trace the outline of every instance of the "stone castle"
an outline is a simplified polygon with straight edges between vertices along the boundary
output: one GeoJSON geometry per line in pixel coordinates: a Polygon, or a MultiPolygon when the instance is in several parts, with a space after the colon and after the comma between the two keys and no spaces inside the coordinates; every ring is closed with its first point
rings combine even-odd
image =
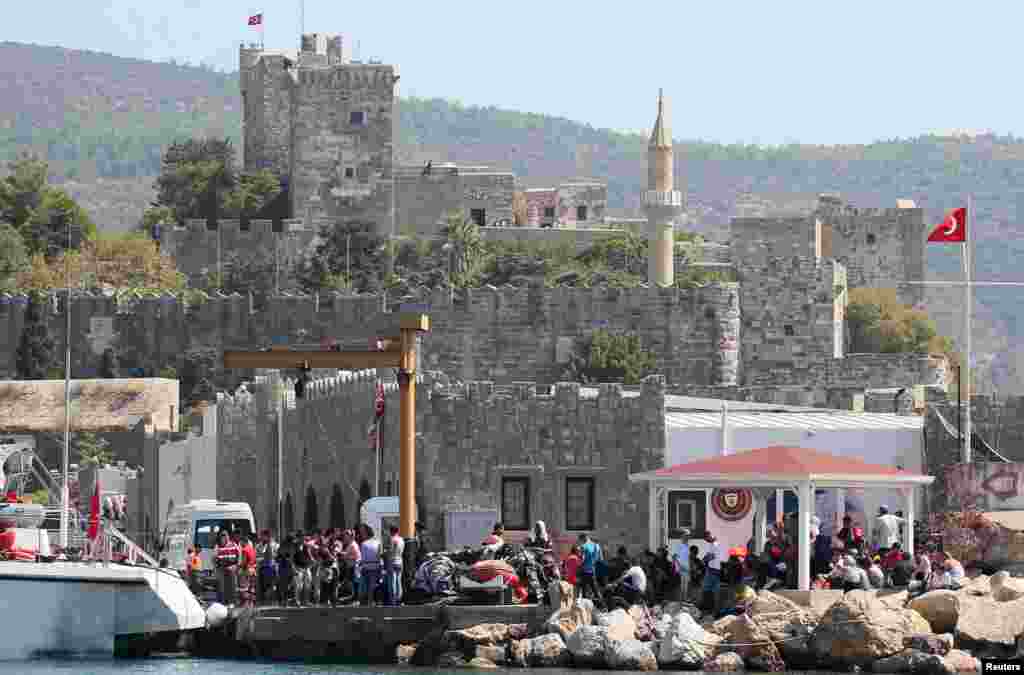
{"type": "MultiPolygon", "coordinates": [[[[438,531],[448,510],[498,507],[508,521],[506,491],[528,486],[525,514],[550,514],[556,531],[591,530],[628,544],[645,542],[645,492],[626,483],[628,473],[660,466],[665,456],[665,393],[855,410],[866,389],[943,390],[947,364],[942,357],[914,354],[847,354],[844,327],[849,288],[896,287],[905,303],[919,303],[924,267],[924,211],[905,201],[894,208],[856,208],[833,196],[823,196],[814,210],[801,215],[734,219],[725,245],[704,245],[697,256],[679,256],[670,237],[684,210],[664,98],[659,96],[658,115],[649,147],[647,284],[632,289],[527,286],[446,290],[419,288],[404,296],[327,293],[270,297],[258,308],[252,295],[134,297],[83,292],[74,297],[72,346],[75,377],[96,373],[105,349],[115,348],[123,370],[152,376],[172,365],[179,373],[192,350],[257,349],[278,341],[304,345],[333,339],[345,345],[346,328],[411,303],[431,315],[432,328],[422,345],[425,393],[417,399],[419,481],[424,516],[438,531]],[[611,384],[592,390],[560,381],[573,352],[599,329],[636,334],[656,359],[655,371],[636,392],[611,384]],[[564,509],[569,481],[590,480],[593,508],[587,528],[570,527],[564,509]],[[685,288],[675,285],[675,275],[691,265],[733,270],[738,280],[685,288]]],[[[582,248],[615,231],[586,227],[604,213],[607,195],[598,183],[572,183],[528,195],[528,224],[509,228],[515,176],[481,167],[397,167],[394,160],[395,86],[398,80],[394,66],[351,61],[341,38],[305,35],[297,57],[243,46],[240,53],[245,122],[245,168],[268,168],[280,176],[295,216],[276,227],[269,221],[220,221],[213,231],[202,220],[164,229],[160,245],[188,272],[216,269],[224,254],[277,256],[284,264],[309,254],[323,225],[356,219],[371,221],[384,235],[409,224],[421,235],[437,235],[449,210],[463,208],[488,237],[540,241],[569,236],[582,248]]],[[[318,379],[309,400],[294,402],[284,415],[286,524],[301,526],[313,512],[319,525],[353,519],[373,470],[366,439],[373,385],[370,377],[318,379]]],[[[246,372],[217,373],[220,394],[193,432],[147,445],[147,481],[159,481],[167,441],[182,458],[216,449],[216,497],[252,501],[262,522],[276,522],[276,424],[271,383],[246,372]]],[[[0,376],[13,377],[27,297],[0,295],[0,376]]],[[[196,494],[154,483],[137,498],[151,526],[160,523],[168,493],[196,494]]],[[[63,335],[63,299],[53,298],[50,334],[63,335]]],[[[387,438],[384,453],[397,453],[397,439],[387,438]]]]}

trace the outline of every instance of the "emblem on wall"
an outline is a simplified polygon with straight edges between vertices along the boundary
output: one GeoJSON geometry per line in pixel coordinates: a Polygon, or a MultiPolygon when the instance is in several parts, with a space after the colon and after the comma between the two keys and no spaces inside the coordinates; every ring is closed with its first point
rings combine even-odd
{"type": "Polygon", "coordinates": [[[747,516],[751,510],[753,499],[751,491],[746,489],[717,489],[712,492],[711,499],[712,508],[717,517],[727,521],[737,521],[747,516]]]}

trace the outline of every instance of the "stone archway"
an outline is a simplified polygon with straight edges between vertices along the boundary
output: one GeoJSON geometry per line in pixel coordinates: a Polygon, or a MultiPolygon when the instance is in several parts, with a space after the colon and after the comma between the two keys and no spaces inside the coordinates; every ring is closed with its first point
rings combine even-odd
{"type": "Polygon", "coordinates": [[[318,528],[318,506],[316,493],[312,486],[309,486],[306,493],[303,524],[304,524],[304,529],[307,533],[318,528]]]}
{"type": "Polygon", "coordinates": [[[342,491],[339,484],[334,483],[332,490],[330,505],[329,524],[331,528],[343,528],[347,527],[344,500],[342,491]]]}
{"type": "Polygon", "coordinates": [[[284,505],[284,512],[283,516],[284,524],[284,528],[287,532],[282,532],[282,539],[285,534],[293,532],[295,528],[294,506],[291,493],[289,492],[286,497],[284,505]]]}

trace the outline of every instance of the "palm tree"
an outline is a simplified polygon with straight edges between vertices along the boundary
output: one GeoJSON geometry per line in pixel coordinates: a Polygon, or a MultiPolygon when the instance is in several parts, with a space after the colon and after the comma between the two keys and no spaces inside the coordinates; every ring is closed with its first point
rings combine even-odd
{"type": "Polygon", "coordinates": [[[467,219],[462,211],[455,211],[448,216],[444,233],[451,247],[450,253],[452,257],[451,270],[453,285],[464,286],[468,284],[475,275],[482,259],[485,249],[479,228],[472,220],[467,219]]]}

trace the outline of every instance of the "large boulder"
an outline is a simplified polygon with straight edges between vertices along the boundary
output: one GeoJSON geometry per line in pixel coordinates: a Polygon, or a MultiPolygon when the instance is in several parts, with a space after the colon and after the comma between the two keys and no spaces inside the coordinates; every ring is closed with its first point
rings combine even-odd
{"type": "Polygon", "coordinates": [[[545,625],[546,632],[558,634],[565,640],[581,626],[591,625],[593,621],[593,603],[587,599],[578,599],[569,609],[560,609],[551,615],[545,625]]]}
{"type": "Polygon", "coordinates": [[[1024,580],[1016,579],[1010,576],[1009,572],[1003,571],[999,571],[989,579],[990,586],[993,599],[1000,602],[1006,602],[1024,598],[1024,580]]]}
{"type": "Polygon", "coordinates": [[[507,659],[507,648],[503,645],[478,645],[474,647],[472,654],[474,658],[484,659],[497,664],[505,663],[507,659]]]}
{"type": "Polygon", "coordinates": [[[595,625],[604,626],[608,628],[608,637],[612,640],[624,640],[635,639],[636,629],[636,623],[627,611],[622,609],[616,609],[614,611],[597,615],[594,620],[595,625]]]}
{"type": "Polygon", "coordinates": [[[809,670],[816,670],[819,664],[819,660],[810,644],[815,625],[808,625],[794,621],[786,626],[782,631],[770,633],[788,669],[809,670]]]}
{"type": "Polygon", "coordinates": [[[952,673],[956,673],[981,672],[981,665],[979,659],[965,651],[959,650],[952,650],[943,657],[946,667],[947,672],[952,673]]]}
{"type": "Polygon", "coordinates": [[[910,601],[908,608],[916,611],[929,622],[932,631],[936,633],[947,633],[955,629],[959,618],[961,593],[948,590],[935,590],[923,594],[910,601]]]}
{"type": "Polygon", "coordinates": [[[830,664],[865,666],[879,659],[896,654],[903,650],[904,639],[909,635],[931,632],[931,626],[919,613],[910,609],[895,609],[884,604],[868,593],[854,591],[847,594],[826,611],[811,636],[809,646],[819,659],[830,664]]]}
{"type": "Polygon", "coordinates": [[[703,668],[704,672],[737,672],[745,670],[745,665],[741,656],[734,652],[724,652],[713,657],[704,663],[703,668]]]}
{"type": "Polygon", "coordinates": [[[785,669],[782,657],[769,632],[754,619],[747,615],[723,618],[722,627],[725,633],[724,638],[724,644],[743,658],[747,666],[754,670],[771,672],[785,669]]]}
{"type": "Polygon", "coordinates": [[[615,670],[652,671],[658,669],[658,664],[650,644],[636,639],[628,639],[626,640],[608,640],[606,644],[605,658],[608,667],[615,670]]]}
{"type": "Polygon", "coordinates": [[[912,649],[926,653],[944,656],[952,650],[955,642],[953,634],[948,633],[941,634],[921,634],[908,636],[904,641],[904,646],[909,649],[912,649]]]}
{"type": "Polygon", "coordinates": [[[513,665],[521,667],[557,667],[569,665],[571,657],[561,636],[556,634],[548,634],[530,639],[514,641],[510,644],[509,659],[513,665]]]}
{"type": "Polygon", "coordinates": [[[665,631],[663,635],[659,635],[658,661],[660,665],[693,668],[699,667],[714,654],[716,645],[721,642],[722,638],[706,631],[698,624],[689,613],[681,612],[674,616],[669,616],[667,621],[661,621],[656,628],[657,632],[665,631]]]}
{"type": "Polygon", "coordinates": [[[482,624],[459,630],[449,631],[448,638],[451,642],[463,645],[468,648],[478,645],[497,645],[510,639],[508,624],[492,623],[490,624],[482,624]]]}
{"type": "Polygon", "coordinates": [[[498,665],[494,662],[485,658],[479,657],[474,657],[465,664],[465,667],[480,669],[497,669],[498,665]]]}
{"type": "Polygon", "coordinates": [[[755,618],[760,625],[770,632],[782,631],[793,622],[809,626],[817,625],[818,617],[814,612],[805,607],[801,607],[787,598],[769,591],[760,591],[748,612],[751,617],[755,618]]]}
{"type": "Polygon", "coordinates": [[[916,673],[932,675],[945,675],[945,663],[942,656],[922,652],[912,649],[905,649],[895,654],[879,659],[872,664],[872,672],[892,674],[901,673],[916,673]]]}
{"type": "Polygon", "coordinates": [[[581,667],[602,667],[606,664],[605,657],[605,651],[608,638],[608,628],[603,626],[580,626],[566,641],[566,645],[572,657],[573,665],[581,667]]]}
{"type": "Polygon", "coordinates": [[[1015,656],[1017,636],[1024,634],[1024,598],[1005,602],[997,602],[993,597],[977,597],[962,594],[960,601],[956,632],[959,644],[975,654],[997,657],[1004,655],[1015,656]]]}

